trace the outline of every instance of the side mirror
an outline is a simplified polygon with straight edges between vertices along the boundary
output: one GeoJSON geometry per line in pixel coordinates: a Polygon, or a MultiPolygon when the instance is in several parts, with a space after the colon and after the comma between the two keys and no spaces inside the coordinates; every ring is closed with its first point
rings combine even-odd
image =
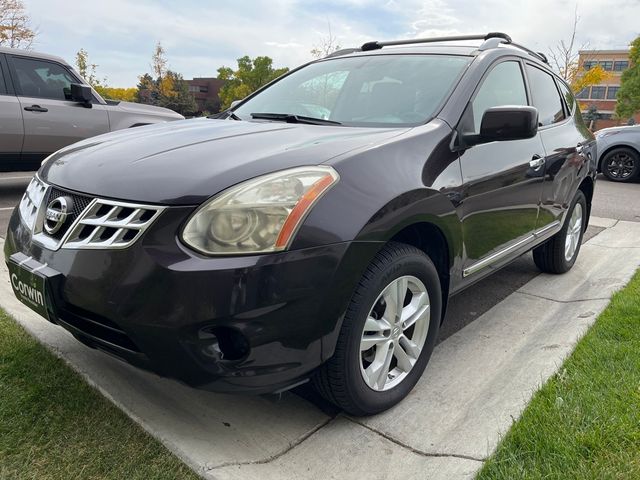
{"type": "Polygon", "coordinates": [[[536,136],[538,129],[538,112],[536,108],[528,106],[498,106],[487,109],[484,113],[481,122],[480,133],[476,135],[467,135],[463,136],[463,140],[466,146],[497,141],[503,141],[527,139],[536,136]]]}
{"type": "Polygon", "coordinates": [[[93,97],[92,94],[91,87],[87,85],[74,83],[70,85],[71,93],[71,100],[76,102],[81,103],[87,108],[91,108],[92,106],[91,102],[93,97]]]}

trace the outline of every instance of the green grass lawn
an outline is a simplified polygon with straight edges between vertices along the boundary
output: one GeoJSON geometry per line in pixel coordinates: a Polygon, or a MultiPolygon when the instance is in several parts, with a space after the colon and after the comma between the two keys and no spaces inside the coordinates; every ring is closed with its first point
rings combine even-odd
{"type": "Polygon", "coordinates": [[[0,309],[0,479],[192,479],[200,478],[159,443],[85,382],[63,362],[39,344],[0,309]]]}
{"type": "Polygon", "coordinates": [[[487,462],[477,478],[481,480],[492,479],[640,479],[640,270],[625,289],[614,296],[611,303],[587,334],[579,343],[558,374],[552,377],[534,397],[520,419],[512,427],[495,453],[487,462]]]}

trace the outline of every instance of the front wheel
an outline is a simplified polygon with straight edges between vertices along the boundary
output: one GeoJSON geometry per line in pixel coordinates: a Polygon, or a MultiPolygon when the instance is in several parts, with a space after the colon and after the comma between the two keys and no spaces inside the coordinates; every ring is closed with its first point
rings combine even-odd
{"type": "Polygon", "coordinates": [[[333,357],[319,369],[313,380],[315,388],[327,399],[352,415],[370,415],[386,410],[400,401],[411,391],[424,371],[435,345],[442,308],[442,297],[439,276],[430,258],[416,247],[398,243],[390,243],[381,250],[368,267],[356,289],[345,315],[333,357]]]}
{"type": "Polygon", "coordinates": [[[548,273],[553,273],[557,274],[564,273],[571,269],[577,259],[580,249],[585,228],[587,211],[586,199],[582,191],[578,190],[572,202],[567,214],[563,227],[559,232],[546,242],[533,250],[533,258],[535,263],[541,271],[548,273]]]}

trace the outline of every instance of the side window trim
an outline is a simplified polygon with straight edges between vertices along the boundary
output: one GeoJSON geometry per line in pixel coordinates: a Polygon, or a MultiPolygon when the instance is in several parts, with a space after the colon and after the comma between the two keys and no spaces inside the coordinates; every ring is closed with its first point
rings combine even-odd
{"type": "Polygon", "coordinates": [[[562,101],[565,108],[565,112],[568,118],[572,117],[575,113],[576,106],[577,104],[577,100],[570,87],[557,77],[554,76],[554,81],[555,79],[557,89],[559,90],[562,101]],[[567,90],[574,98],[574,104],[573,109],[570,109],[562,88],[564,86],[567,90]]]}
{"type": "MultiPolygon", "coordinates": [[[[538,127],[538,130],[541,131],[563,125],[569,121],[572,117],[572,115],[568,114],[568,108],[565,102],[564,96],[560,90],[558,84],[558,80],[553,72],[547,72],[536,64],[526,61],[524,67],[528,66],[532,68],[535,68],[551,76],[557,93],[560,98],[561,104],[565,118],[561,121],[554,123],[538,127]]],[[[528,69],[524,68],[525,81],[527,85],[527,89],[530,90],[530,85],[527,70],[528,69]]],[[[530,105],[536,107],[533,104],[532,96],[530,96],[530,105]]]]}
{"type": "MultiPolygon", "coordinates": [[[[24,96],[22,92],[20,84],[18,80],[13,61],[14,58],[21,58],[26,60],[46,62],[60,67],[68,73],[70,77],[74,79],[76,83],[83,83],[68,66],[59,62],[53,60],[27,56],[15,55],[6,55],[6,57],[9,67],[12,83],[13,81],[15,95],[20,96],[24,96]]],[[[49,97],[32,97],[35,98],[40,98],[50,100],[66,101],[59,99],[53,99],[49,97]]]]}
{"type": "Polygon", "coordinates": [[[8,67],[6,63],[5,54],[0,53],[0,95],[10,95],[14,96],[13,86],[10,78],[9,77],[9,71],[8,67]]]}

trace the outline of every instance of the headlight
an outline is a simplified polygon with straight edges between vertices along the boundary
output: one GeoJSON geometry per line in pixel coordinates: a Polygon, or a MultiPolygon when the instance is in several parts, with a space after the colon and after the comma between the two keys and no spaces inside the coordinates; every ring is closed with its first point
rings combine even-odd
{"type": "Polygon", "coordinates": [[[228,189],[202,205],[188,221],[182,233],[182,238],[185,243],[197,251],[207,254],[241,254],[270,252],[283,250],[288,247],[298,228],[315,203],[338,181],[339,176],[333,168],[324,166],[294,168],[259,177],[242,183],[228,189]]]}

